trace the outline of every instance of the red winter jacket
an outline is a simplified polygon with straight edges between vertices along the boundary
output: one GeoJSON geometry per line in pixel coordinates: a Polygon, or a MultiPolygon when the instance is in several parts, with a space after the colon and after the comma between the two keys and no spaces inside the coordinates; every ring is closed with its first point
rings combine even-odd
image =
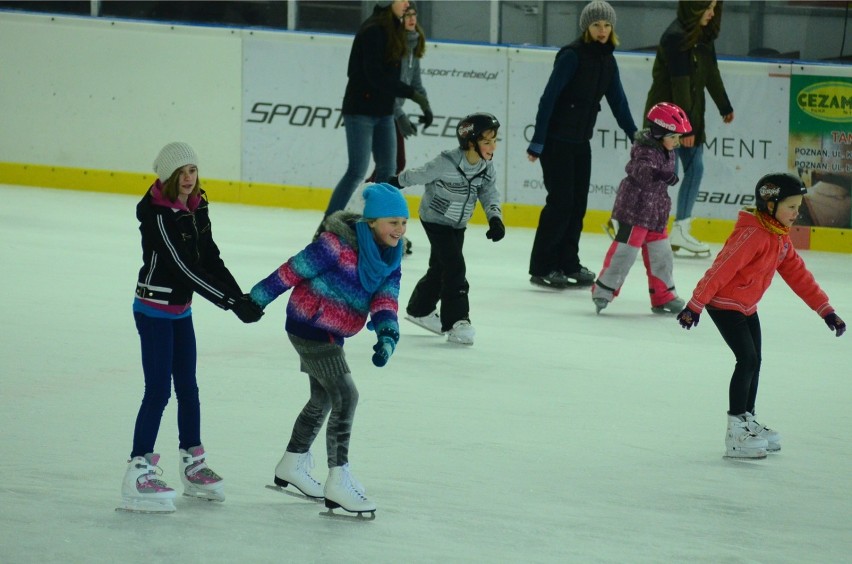
{"type": "Polygon", "coordinates": [[[700,313],[706,305],[726,310],[737,310],[748,316],[756,312],[758,303],[769,286],[776,271],[802,300],[822,317],[834,311],[830,305],[826,294],[821,289],[797,252],[787,234],[776,234],[764,227],[752,212],[741,211],[734,229],[710,268],[698,283],[688,304],[691,310],[700,313]]]}

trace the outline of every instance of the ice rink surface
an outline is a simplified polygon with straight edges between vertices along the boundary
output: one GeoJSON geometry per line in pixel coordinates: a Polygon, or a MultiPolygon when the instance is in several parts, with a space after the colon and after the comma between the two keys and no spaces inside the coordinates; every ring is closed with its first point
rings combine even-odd
{"type": "MultiPolygon", "coordinates": [[[[350,451],[352,469],[378,507],[376,521],[355,523],[320,518],[321,506],[267,490],[295,418],[308,396],[308,382],[282,329],[288,293],[272,304],[259,324],[247,325],[196,295],[193,310],[198,342],[203,441],[210,465],[226,479],[224,504],[177,498],[177,513],[163,516],[115,513],[143,386],[139,346],[130,308],[141,256],[134,197],[0,185],[0,285],[2,289],[0,495],[0,563],[413,562],[456,563],[615,562],[848,562],[852,551],[852,448],[852,333],[837,339],[778,276],[759,306],[765,344],[757,419],[782,433],[783,451],[760,462],[723,460],[727,389],[734,359],[707,315],[688,333],[671,317],[651,314],[642,264],[637,262],[619,298],[597,317],[587,289],[556,292],[532,288],[526,271],[534,230],[512,227],[497,245],[485,238],[485,226],[470,226],[465,245],[475,346],[460,347],[402,320],[400,346],[385,369],[370,363],[374,334],[365,330],[345,344],[360,395],[350,451]]],[[[246,291],[308,243],[322,213],[213,203],[210,208],[215,237],[226,263],[246,291]]],[[[852,320],[852,255],[802,252],[841,317],[852,320]]],[[[165,480],[179,490],[175,398],[167,406],[157,443],[165,480]]],[[[408,224],[415,252],[403,262],[402,309],[428,261],[428,243],[418,221],[408,224]]],[[[676,289],[687,299],[711,259],[675,259],[676,289]]],[[[598,272],[610,239],[587,232],[581,242],[583,264],[598,272]]],[[[326,479],[323,434],[314,445],[317,479],[326,479]]]]}

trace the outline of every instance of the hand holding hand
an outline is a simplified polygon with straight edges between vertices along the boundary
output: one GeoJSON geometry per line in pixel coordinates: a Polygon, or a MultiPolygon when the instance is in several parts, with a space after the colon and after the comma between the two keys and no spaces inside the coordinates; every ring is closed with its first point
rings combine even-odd
{"type": "Polygon", "coordinates": [[[500,241],[505,235],[505,227],[503,223],[499,217],[495,216],[489,219],[489,228],[486,233],[486,237],[494,242],[500,241]]]}
{"type": "Polygon", "coordinates": [[[412,124],[407,115],[404,114],[396,117],[396,122],[399,129],[404,139],[417,135],[416,127],[412,124]]]}
{"type": "Polygon", "coordinates": [[[697,313],[686,307],[677,315],[677,319],[681,326],[685,329],[689,330],[693,325],[697,326],[699,322],[700,313],[697,313]]]}
{"type": "Polygon", "coordinates": [[[252,300],[249,294],[244,294],[239,297],[231,308],[239,319],[245,323],[250,323],[257,322],[264,314],[263,309],[256,303],[252,300]]]}
{"type": "Polygon", "coordinates": [[[833,313],[828,314],[823,318],[826,324],[831,330],[835,332],[836,337],[840,337],[844,333],[846,329],[846,324],[836,313],[832,312],[833,313]]]}

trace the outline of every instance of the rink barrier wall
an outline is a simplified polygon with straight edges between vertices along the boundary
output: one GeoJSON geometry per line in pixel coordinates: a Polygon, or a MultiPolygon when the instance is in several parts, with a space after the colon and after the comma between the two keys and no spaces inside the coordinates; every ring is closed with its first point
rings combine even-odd
{"type": "MultiPolygon", "coordinates": [[[[151,159],[166,141],[187,140],[201,156],[202,177],[212,199],[226,202],[323,210],[346,161],[340,106],[351,36],[206,26],[195,26],[0,11],[0,46],[8,79],[0,93],[0,156],[0,183],[137,194],[154,176],[127,171],[149,171],[151,159]],[[172,81],[159,61],[172,60],[177,52],[186,63],[172,81]],[[44,56],[45,45],[52,45],[50,56],[44,56]]],[[[507,226],[536,227],[545,196],[540,166],[526,161],[525,152],[541,89],[552,68],[554,48],[429,42],[422,69],[437,123],[407,147],[410,165],[417,166],[455,143],[454,128],[460,117],[474,109],[458,102],[470,97],[471,88],[492,92],[487,110],[501,118],[500,141],[495,159],[507,226]]],[[[771,170],[785,170],[790,166],[789,117],[791,82],[801,75],[852,80],[852,68],[839,65],[806,66],[788,61],[719,60],[738,115],[734,128],[709,118],[703,189],[706,197],[695,204],[693,234],[715,244],[724,241],[756,178],[771,170]]],[[[593,142],[593,169],[585,231],[599,233],[610,212],[629,148],[609,111],[600,114],[593,142]]],[[[650,82],[651,54],[616,52],[622,79],[632,107],[641,108],[650,82]]],[[[798,247],[852,253],[850,228],[797,228],[795,241],[798,247]]],[[[405,193],[414,218],[423,187],[410,187],[405,193]]],[[[484,223],[484,215],[478,208],[473,222],[484,223]]]]}
{"type": "MultiPolygon", "coordinates": [[[[0,183],[4,184],[120,194],[140,196],[155,179],[154,173],[136,173],[0,162],[0,183]]],[[[325,211],[332,191],[308,187],[242,182],[202,178],[205,189],[212,202],[325,211]]],[[[852,253],[852,230],[817,227],[796,227],[790,233],[797,249],[845,253],[852,253]]],[[[718,243],[723,242],[733,229],[734,221],[728,220],[695,218],[692,225],[692,232],[699,239],[718,243]]],[[[506,203],[502,206],[505,225],[533,228],[537,227],[541,206],[506,203]]],[[[601,226],[609,219],[610,211],[588,210],[584,223],[584,231],[602,233],[601,226]]],[[[412,219],[418,218],[419,196],[406,195],[412,219]]],[[[484,213],[478,206],[471,221],[476,224],[488,224],[484,213]]]]}

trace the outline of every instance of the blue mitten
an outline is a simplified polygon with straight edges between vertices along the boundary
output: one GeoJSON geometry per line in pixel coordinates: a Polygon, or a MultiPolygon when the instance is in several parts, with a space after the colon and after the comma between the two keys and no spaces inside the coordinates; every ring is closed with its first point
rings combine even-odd
{"type": "Polygon", "coordinates": [[[378,337],[378,341],[373,347],[374,353],[372,357],[373,364],[378,367],[382,367],[386,365],[394,351],[399,338],[398,333],[388,329],[381,331],[378,337]]]}
{"type": "Polygon", "coordinates": [[[829,328],[835,332],[836,337],[840,337],[844,333],[846,329],[846,324],[836,313],[832,312],[823,318],[826,324],[829,328]]]}
{"type": "Polygon", "coordinates": [[[697,326],[699,322],[700,314],[693,311],[687,307],[686,307],[677,315],[677,319],[682,327],[688,330],[693,326],[697,326]]]}

